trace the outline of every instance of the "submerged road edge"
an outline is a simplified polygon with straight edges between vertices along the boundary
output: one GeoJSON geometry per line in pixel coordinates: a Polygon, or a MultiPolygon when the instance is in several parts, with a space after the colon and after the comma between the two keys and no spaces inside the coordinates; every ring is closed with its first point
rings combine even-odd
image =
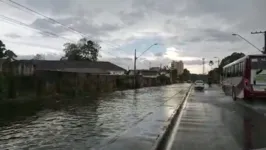
{"type": "Polygon", "coordinates": [[[181,112],[183,108],[185,103],[190,95],[193,85],[194,84],[191,84],[183,99],[181,103],[178,107],[173,114],[173,116],[170,122],[167,126],[163,134],[161,134],[151,150],[166,150],[168,146],[168,145],[172,132],[177,124],[176,124],[180,115],[180,111],[181,112]]]}

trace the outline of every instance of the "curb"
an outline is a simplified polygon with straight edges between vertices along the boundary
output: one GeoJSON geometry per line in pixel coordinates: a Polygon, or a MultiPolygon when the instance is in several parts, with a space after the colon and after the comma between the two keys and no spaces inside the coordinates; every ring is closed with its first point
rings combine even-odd
{"type": "Polygon", "coordinates": [[[169,124],[167,125],[166,129],[163,134],[161,134],[151,150],[162,150],[166,148],[166,144],[169,139],[169,136],[171,132],[172,132],[178,118],[183,106],[185,101],[186,101],[189,96],[193,85],[191,83],[191,86],[190,86],[188,91],[186,93],[181,103],[175,111],[170,119],[171,120],[169,124]]]}

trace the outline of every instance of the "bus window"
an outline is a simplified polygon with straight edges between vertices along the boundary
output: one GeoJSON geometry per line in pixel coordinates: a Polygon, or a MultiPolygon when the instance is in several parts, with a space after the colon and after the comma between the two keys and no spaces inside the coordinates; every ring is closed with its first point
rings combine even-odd
{"type": "Polygon", "coordinates": [[[233,67],[231,65],[228,69],[228,77],[232,77],[232,75],[233,67]]]}
{"type": "Polygon", "coordinates": [[[266,69],[266,58],[252,58],[251,61],[251,68],[254,69],[266,69]]]}

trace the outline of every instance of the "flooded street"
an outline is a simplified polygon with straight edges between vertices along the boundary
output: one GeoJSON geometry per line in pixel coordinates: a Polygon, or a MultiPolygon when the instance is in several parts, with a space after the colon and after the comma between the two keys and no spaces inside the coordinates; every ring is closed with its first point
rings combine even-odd
{"type": "Polygon", "coordinates": [[[109,140],[141,122],[141,120],[154,111],[159,107],[168,103],[167,105],[177,105],[173,103],[180,103],[181,98],[175,101],[168,101],[174,98],[183,96],[189,88],[189,84],[177,84],[166,86],[145,88],[134,90],[118,91],[100,96],[95,98],[91,98],[72,100],[71,103],[64,103],[63,105],[59,105],[56,109],[52,108],[44,108],[40,111],[35,113],[35,115],[29,116],[22,120],[18,121],[13,121],[10,125],[0,127],[0,149],[86,149],[98,147],[109,142],[109,140]]]}

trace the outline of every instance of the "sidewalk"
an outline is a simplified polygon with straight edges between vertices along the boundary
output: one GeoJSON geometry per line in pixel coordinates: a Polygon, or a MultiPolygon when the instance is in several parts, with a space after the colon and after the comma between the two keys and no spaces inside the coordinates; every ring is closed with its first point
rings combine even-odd
{"type": "Polygon", "coordinates": [[[210,101],[214,101],[219,97],[215,97],[215,91],[217,94],[217,90],[212,90],[208,91],[208,89],[204,92],[193,92],[189,98],[185,107],[184,107],[180,122],[177,122],[177,130],[174,134],[174,139],[170,150],[226,150],[224,149],[233,150],[240,150],[240,148],[230,133],[227,129],[223,124],[220,117],[221,117],[220,112],[218,108],[207,102],[210,101]]]}

